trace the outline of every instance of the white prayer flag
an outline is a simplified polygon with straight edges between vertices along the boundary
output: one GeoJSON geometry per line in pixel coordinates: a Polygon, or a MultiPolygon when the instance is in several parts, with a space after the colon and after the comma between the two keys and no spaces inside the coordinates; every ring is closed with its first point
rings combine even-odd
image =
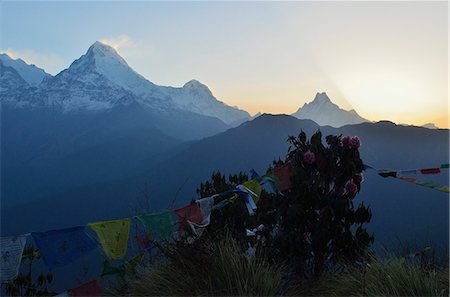
{"type": "Polygon", "coordinates": [[[13,281],[17,277],[19,270],[22,256],[23,252],[26,242],[26,238],[25,234],[20,236],[2,237],[0,239],[0,250],[1,254],[0,263],[0,279],[1,283],[5,283],[13,281]]]}

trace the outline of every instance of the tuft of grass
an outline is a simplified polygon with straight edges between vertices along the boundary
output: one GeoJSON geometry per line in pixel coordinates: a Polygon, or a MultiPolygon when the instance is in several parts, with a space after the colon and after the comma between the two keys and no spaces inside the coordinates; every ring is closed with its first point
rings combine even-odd
{"type": "Polygon", "coordinates": [[[229,237],[217,243],[207,244],[207,247],[197,245],[193,247],[179,246],[171,249],[169,258],[158,265],[150,268],[145,268],[136,274],[140,277],[129,280],[128,287],[130,296],[263,296],[275,296],[283,275],[283,270],[282,266],[272,265],[264,258],[258,257],[251,259],[245,256],[241,249],[234,240],[229,237]]]}
{"type": "Polygon", "coordinates": [[[385,260],[374,260],[362,268],[351,268],[347,272],[310,283],[305,284],[298,286],[289,292],[289,295],[308,296],[449,296],[449,272],[448,268],[441,268],[425,269],[416,263],[411,263],[391,257],[385,260]]]}

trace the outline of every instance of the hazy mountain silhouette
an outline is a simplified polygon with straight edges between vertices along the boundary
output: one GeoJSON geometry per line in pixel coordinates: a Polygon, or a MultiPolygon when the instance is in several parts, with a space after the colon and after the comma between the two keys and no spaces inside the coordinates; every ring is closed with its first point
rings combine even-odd
{"type": "MultiPolygon", "coordinates": [[[[288,145],[286,140],[289,135],[296,135],[303,129],[309,136],[319,128],[322,132],[324,137],[329,134],[358,135],[362,140],[361,155],[365,163],[376,168],[408,169],[435,166],[448,162],[449,136],[447,129],[433,130],[420,127],[406,127],[396,125],[390,122],[368,123],[349,125],[340,128],[320,127],[311,120],[299,120],[291,116],[266,114],[240,126],[201,140],[185,144],[165,160],[153,166],[149,160],[146,173],[135,177],[101,184],[94,184],[71,190],[60,195],[45,197],[17,208],[8,208],[2,217],[2,228],[10,233],[14,230],[22,232],[34,227],[32,222],[41,222],[45,218],[46,222],[39,226],[44,229],[85,223],[91,220],[111,219],[132,214],[134,209],[144,197],[143,191],[147,186],[152,211],[169,207],[176,196],[175,206],[181,205],[196,197],[195,190],[199,183],[209,178],[211,173],[216,170],[226,173],[233,173],[253,168],[260,172],[266,169],[274,159],[286,156],[288,145]],[[63,214],[59,210],[71,209],[71,214],[63,214]]],[[[391,178],[384,179],[373,172],[367,171],[362,193],[358,197],[357,201],[363,201],[371,206],[374,214],[370,228],[380,240],[392,239],[397,236],[402,239],[431,239],[435,242],[444,243],[448,240],[448,195],[444,193],[391,178]]],[[[431,176],[416,176],[422,179],[446,183],[448,178],[448,172],[439,175],[431,176]]]]}
{"type": "Polygon", "coordinates": [[[358,115],[358,113],[353,109],[348,111],[341,109],[338,105],[334,104],[325,92],[317,93],[313,101],[306,103],[294,113],[291,115],[300,119],[310,119],[322,126],[328,125],[334,127],[339,127],[350,124],[356,124],[369,121],[358,115]]]}
{"type": "Polygon", "coordinates": [[[216,99],[207,87],[196,81],[189,82],[182,88],[163,87],[152,83],[134,71],[113,48],[96,41],[85,54],[56,76],[51,76],[42,70],[19,59],[14,61],[5,54],[0,55],[0,97],[2,110],[1,145],[2,149],[1,164],[2,202],[3,206],[18,204],[43,196],[62,192],[74,187],[120,178],[139,172],[144,159],[161,160],[161,155],[181,142],[197,139],[216,134],[230,128],[219,117],[241,122],[247,118],[247,113],[224,104],[216,99]]]}

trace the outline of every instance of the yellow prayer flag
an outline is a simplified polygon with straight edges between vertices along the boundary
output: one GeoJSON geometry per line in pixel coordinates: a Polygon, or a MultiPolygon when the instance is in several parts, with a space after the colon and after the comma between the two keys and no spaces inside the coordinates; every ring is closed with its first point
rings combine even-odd
{"type": "Polygon", "coordinates": [[[258,181],[254,180],[249,180],[251,181],[244,182],[242,185],[251,191],[250,194],[257,205],[262,191],[262,188],[258,181]]]}
{"type": "Polygon", "coordinates": [[[130,230],[131,221],[128,217],[127,219],[123,219],[117,220],[89,223],[88,226],[92,228],[97,235],[105,253],[112,259],[119,259],[123,257],[126,253],[127,249],[130,230]]]}

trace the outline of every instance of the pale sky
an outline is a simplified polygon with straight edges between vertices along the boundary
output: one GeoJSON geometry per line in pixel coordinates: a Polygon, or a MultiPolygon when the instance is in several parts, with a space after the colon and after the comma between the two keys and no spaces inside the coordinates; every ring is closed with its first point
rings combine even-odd
{"type": "Polygon", "coordinates": [[[191,79],[196,79],[206,84],[217,98],[228,104],[242,108],[253,114],[259,112],[291,114],[306,102],[311,101],[316,92],[326,91],[334,102],[346,109],[354,108],[360,115],[370,120],[388,119],[394,122],[421,125],[431,121],[442,127],[447,127],[448,101],[448,2],[64,2],[1,2],[1,36],[0,51],[19,57],[55,75],[84,53],[91,44],[98,40],[114,45],[130,66],[152,82],[163,85],[180,86],[191,79]]]}

